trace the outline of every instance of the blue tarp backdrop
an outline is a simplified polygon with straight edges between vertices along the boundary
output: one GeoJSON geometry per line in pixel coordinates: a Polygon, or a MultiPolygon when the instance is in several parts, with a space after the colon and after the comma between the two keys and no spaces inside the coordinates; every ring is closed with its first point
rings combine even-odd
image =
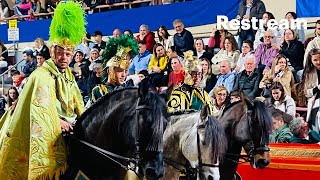
{"type": "Polygon", "coordinates": [[[298,17],[319,17],[320,15],[320,1],[318,0],[296,0],[296,12],[298,17]]]}
{"type": "MultiPolygon", "coordinates": [[[[137,33],[140,25],[145,23],[153,31],[157,29],[159,25],[165,25],[169,29],[173,29],[172,22],[177,18],[181,19],[184,23],[186,27],[196,26],[215,23],[217,15],[225,15],[231,18],[235,18],[241,0],[223,0],[223,2],[216,0],[194,0],[188,2],[157,6],[152,6],[137,8],[104,12],[92,14],[87,16],[88,25],[86,30],[92,34],[96,30],[101,30],[106,35],[111,35],[114,29],[118,28],[123,31],[129,29],[137,33]]],[[[49,28],[51,19],[47,20],[41,20],[30,22],[19,22],[18,27],[20,31],[20,42],[32,42],[38,37],[43,37],[46,41],[49,37],[49,28]]],[[[2,39],[5,44],[12,43],[7,41],[7,31],[8,25],[0,25],[0,39],[2,39]]]]}

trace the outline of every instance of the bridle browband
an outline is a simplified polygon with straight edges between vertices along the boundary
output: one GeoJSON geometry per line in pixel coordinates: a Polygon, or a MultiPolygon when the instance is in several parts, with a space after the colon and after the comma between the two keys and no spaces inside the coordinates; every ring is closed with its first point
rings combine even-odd
{"type": "Polygon", "coordinates": [[[117,164],[122,168],[126,170],[131,170],[136,173],[137,177],[139,177],[138,172],[138,167],[141,161],[141,156],[139,137],[140,133],[139,122],[139,111],[142,110],[152,110],[152,106],[143,105],[139,105],[140,103],[140,97],[139,97],[136,103],[135,114],[136,122],[137,120],[137,125],[136,130],[137,128],[135,147],[136,145],[134,158],[125,157],[109,151],[107,151],[92,144],[85,141],[81,140],[74,136],[73,137],[73,133],[68,134],[64,134],[72,138],[89,147],[110,160],[117,164]],[[125,165],[121,162],[118,160],[122,160],[126,161],[126,165],[125,165]]]}

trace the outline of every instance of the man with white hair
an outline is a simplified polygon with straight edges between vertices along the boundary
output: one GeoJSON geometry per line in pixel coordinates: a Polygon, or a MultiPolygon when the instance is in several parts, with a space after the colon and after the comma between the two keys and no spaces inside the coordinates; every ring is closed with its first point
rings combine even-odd
{"type": "Polygon", "coordinates": [[[253,99],[258,95],[259,87],[259,83],[261,79],[261,73],[257,67],[256,69],[256,60],[254,56],[252,55],[247,58],[246,58],[244,63],[245,69],[236,76],[234,85],[233,90],[242,90],[244,94],[253,99]]]}
{"type": "Polygon", "coordinates": [[[299,118],[294,118],[290,123],[289,127],[293,135],[293,136],[290,140],[291,143],[297,143],[308,144],[312,144],[319,143],[320,141],[320,136],[316,131],[310,130],[308,124],[302,117],[297,117],[299,118]]]}
{"type": "Polygon", "coordinates": [[[225,59],[220,62],[220,76],[219,76],[216,84],[212,91],[210,91],[209,96],[211,97],[213,96],[213,92],[214,88],[215,88],[219,86],[223,86],[227,89],[229,93],[232,91],[234,84],[235,76],[231,71],[231,64],[229,60],[225,59]]]}
{"type": "Polygon", "coordinates": [[[269,30],[268,30],[264,32],[263,41],[263,43],[258,45],[258,46],[255,51],[254,55],[257,61],[257,64],[258,68],[264,72],[270,69],[273,61],[278,54],[279,54],[279,50],[278,49],[274,47],[274,37],[273,31],[269,30]]]}

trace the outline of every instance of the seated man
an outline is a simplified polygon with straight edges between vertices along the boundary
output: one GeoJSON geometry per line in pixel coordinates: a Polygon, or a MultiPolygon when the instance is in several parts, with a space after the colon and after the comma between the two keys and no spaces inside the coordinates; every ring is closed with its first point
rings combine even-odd
{"type": "MultiPolygon", "coordinates": [[[[109,42],[110,46],[111,46],[116,43],[117,48],[107,46],[106,49],[110,48],[114,49],[113,48],[117,50],[116,52],[111,52],[109,49],[105,54],[104,52],[103,60],[101,61],[106,61],[108,62],[103,62],[102,63],[105,67],[102,68],[106,71],[107,77],[107,79],[101,79],[106,83],[97,85],[92,91],[91,102],[92,103],[96,102],[99,98],[114,90],[124,87],[125,87],[125,81],[127,77],[128,73],[129,61],[125,58],[128,54],[132,56],[138,53],[133,50],[138,48],[128,47],[124,45],[130,44],[126,42],[131,38],[126,36],[121,39],[119,38],[114,39],[114,38],[110,39],[109,42]]],[[[136,42],[135,44],[130,45],[133,46],[137,46],[136,42]]]]}
{"type": "Polygon", "coordinates": [[[297,117],[299,118],[294,118],[290,123],[289,127],[293,135],[294,135],[290,140],[291,143],[297,143],[308,144],[312,144],[319,143],[320,141],[320,135],[316,132],[312,130],[309,129],[307,121],[306,123],[302,117],[297,117]]]}
{"type": "Polygon", "coordinates": [[[33,51],[30,49],[28,49],[23,52],[23,57],[26,62],[25,65],[24,65],[22,70],[23,74],[22,76],[27,77],[25,78],[29,77],[29,76],[37,67],[37,61],[34,57],[33,55],[33,51]]]}
{"type": "Polygon", "coordinates": [[[281,110],[275,109],[272,113],[273,128],[272,132],[269,136],[269,139],[270,143],[284,143],[289,142],[289,141],[292,137],[293,136],[290,130],[284,120],[283,113],[281,110]]]}
{"type": "Polygon", "coordinates": [[[249,98],[253,99],[258,95],[259,87],[259,83],[261,79],[261,74],[258,68],[256,68],[255,57],[253,56],[246,58],[244,63],[245,69],[237,75],[233,89],[236,90],[242,90],[246,96],[251,97],[249,98]]]}
{"type": "MultiPolygon", "coordinates": [[[[229,60],[225,59],[220,62],[220,76],[219,76],[216,84],[214,88],[218,87],[219,86],[224,86],[228,91],[229,94],[233,89],[234,84],[235,76],[231,71],[231,64],[229,60]]],[[[213,96],[213,90],[211,90],[209,94],[210,97],[213,96]]]]}
{"type": "Polygon", "coordinates": [[[212,105],[210,100],[211,100],[206,91],[205,91],[200,87],[200,83],[202,78],[202,68],[199,64],[198,60],[192,58],[193,52],[189,51],[191,55],[191,57],[185,54],[189,52],[184,53],[186,58],[185,71],[186,77],[185,75],[184,83],[180,85],[173,91],[167,104],[169,112],[170,111],[186,109],[190,109],[201,110],[204,105],[209,105],[210,110],[212,115],[214,113],[212,105]]]}
{"type": "Polygon", "coordinates": [[[173,84],[175,87],[184,81],[184,75],[183,66],[180,61],[178,57],[179,56],[175,56],[171,58],[171,64],[172,70],[169,75],[169,79],[168,86],[169,87],[173,84]]]}

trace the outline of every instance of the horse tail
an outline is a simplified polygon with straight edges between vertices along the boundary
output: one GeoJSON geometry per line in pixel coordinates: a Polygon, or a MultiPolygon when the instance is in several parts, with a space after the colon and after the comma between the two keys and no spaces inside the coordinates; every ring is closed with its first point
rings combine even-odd
{"type": "Polygon", "coordinates": [[[227,140],[224,129],[221,124],[216,118],[212,116],[208,116],[208,119],[206,129],[205,139],[211,139],[212,143],[212,149],[213,159],[216,164],[217,162],[222,160],[225,153],[227,149],[227,140]]]}
{"type": "Polygon", "coordinates": [[[261,142],[268,142],[269,140],[269,134],[271,133],[272,127],[272,120],[271,115],[267,110],[267,108],[263,102],[256,100],[254,101],[255,113],[254,111],[255,116],[255,120],[256,118],[259,122],[261,129],[262,134],[261,137],[262,137],[261,142]]]}

